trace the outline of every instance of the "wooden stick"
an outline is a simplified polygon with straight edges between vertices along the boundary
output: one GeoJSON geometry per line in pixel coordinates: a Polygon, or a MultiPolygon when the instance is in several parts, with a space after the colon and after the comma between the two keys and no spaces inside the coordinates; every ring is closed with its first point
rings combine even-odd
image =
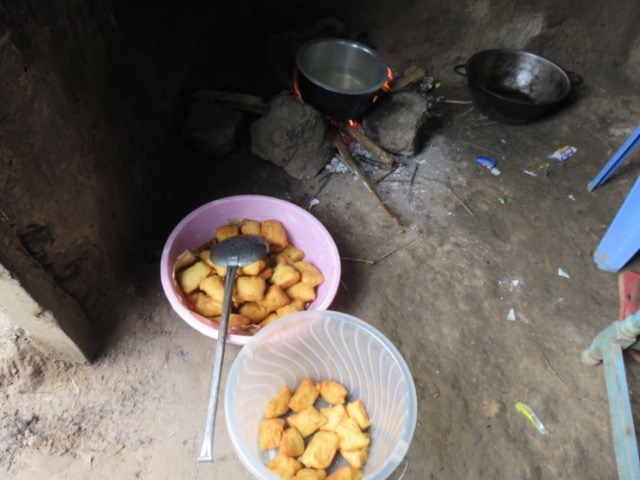
{"type": "Polygon", "coordinates": [[[342,260],[357,262],[366,264],[370,266],[373,266],[395,253],[401,249],[407,247],[416,240],[414,239],[404,245],[398,247],[388,252],[376,260],[370,260],[359,258],[345,257],[341,257],[342,260]]]}
{"type": "Polygon", "coordinates": [[[388,168],[393,168],[395,163],[393,156],[377,145],[363,133],[359,130],[346,124],[339,124],[339,128],[360,144],[380,160],[388,168]]]}
{"type": "Polygon", "coordinates": [[[464,201],[457,196],[449,186],[445,184],[445,185],[453,196],[465,209],[469,214],[473,216],[474,214],[464,202],[464,201]]]}
{"type": "Polygon", "coordinates": [[[374,264],[376,264],[380,262],[393,254],[406,247],[413,243],[415,239],[409,242],[394,249],[388,252],[382,256],[375,260],[374,264]]]}
{"type": "Polygon", "coordinates": [[[402,226],[402,225],[399,219],[389,208],[377,193],[362,170],[355,161],[341,137],[339,132],[335,130],[333,137],[334,143],[341,157],[354,173],[361,181],[365,187],[374,197],[386,212],[398,226],[402,226]]]}
{"type": "Polygon", "coordinates": [[[367,265],[372,266],[375,264],[375,261],[366,259],[347,257],[341,257],[341,260],[348,261],[350,261],[358,263],[363,263],[367,265]]]}
{"type": "Polygon", "coordinates": [[[72,406],[72,410],[75,406],[77,401],[80,394],[80,391],[76,383],[72,377],[70,375],[69,378],[73,384],[76,390],[76,395],[72,406]]]}
{"type": "Polygon", "coordinates": [[[446,99],[445,98],[444,103],[462,105],[467,105],[475,103],[473,101],[457,100],[452,100],[446,99]]]}
{"type": "Polygon", "coordinates": [[[217,91],[206,89],[200,89],[193,95],[197,98],[205,98],[217,101],[234,109],[243,110],[259,114],[265,114],[269,105],[260,97],[245,94],[217,91]]]}
{"type": "Polygon", "coordinates": [[[412,84],[420,81],[426,77],[426,73],[424,69],[416,67],[414,64],[405,70],[399,77],[395,78],[391,81],[389,85],[392,91],[398,91],[403,89],[412,84]]]}

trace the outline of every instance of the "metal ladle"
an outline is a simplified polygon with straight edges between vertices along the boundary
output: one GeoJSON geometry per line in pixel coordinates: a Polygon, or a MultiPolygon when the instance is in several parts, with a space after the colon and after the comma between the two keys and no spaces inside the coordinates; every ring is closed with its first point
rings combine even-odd
{"type": "Polygon", "coordinates": [[[265,257],[268,252],[268,244],[262,237],[254,235],[238,235],[227,239],[213,246],[211,253],[211,261],[216,264],[227,268],[225,280],[221,319],[219,325],[211,389],[209,400],[204,440],[198,462],[212,462],[213,440],[221,373],[231,306],[231,301],[236,269],[251,264],[265,257]]]}

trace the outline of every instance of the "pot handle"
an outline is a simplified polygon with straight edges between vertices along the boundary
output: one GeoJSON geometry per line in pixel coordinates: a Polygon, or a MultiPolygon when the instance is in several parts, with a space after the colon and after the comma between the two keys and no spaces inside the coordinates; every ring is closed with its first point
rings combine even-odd
{"type": "Polygon", "coordinates": [[[564,71],[567,75],[572,86],[577,85],[579,85],[583,83],[583,78],[579,75],[577,73],[566,70],[564,71]]]}
{"type": "Polygon", "coordinates": [[[467,77],[468,75],[466,64],[459,64],[461,65],[457,65],[454,67],[454,71],[458,74],[467,77]]]}

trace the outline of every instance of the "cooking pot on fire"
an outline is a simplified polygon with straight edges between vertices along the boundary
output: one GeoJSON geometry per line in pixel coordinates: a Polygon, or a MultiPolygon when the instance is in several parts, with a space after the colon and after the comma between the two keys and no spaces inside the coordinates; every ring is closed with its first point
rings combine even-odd
{"type": "Polygon", "coordinates": [[[472,55],[465,64],[454,66],[456,73],[467,77],[469,89],[474,102],[480,111],[492,119],[507,123],[526,123],[540,118],[553,112],[566,105],[573,86],[583,82],[579,75],[565,70],[549,60],[531,52],[505,49],[491,49],[478,52],[472,55]]]}
{"type": "Polygon", "coordinates": [[[335,120],[344,121],[357,118],[364,114],[372,104],[375,96],[379,94],[387,79],[387,66],[374,50],[356,41],[338,38],[322,38],[307,42],[297,51],[296,62],[298,73],[297,83],[303,101],[335,120]]]}

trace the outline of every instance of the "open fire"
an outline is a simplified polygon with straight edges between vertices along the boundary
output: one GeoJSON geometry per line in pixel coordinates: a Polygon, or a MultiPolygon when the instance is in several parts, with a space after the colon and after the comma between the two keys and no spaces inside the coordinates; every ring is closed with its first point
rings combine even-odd
{"type": "MultiPolygon", "coordinates": [[[[254,154],[279,166],[294,178],[301,179],[313,178],[337,154],[354,173],[394,222],[400,226],[400,221],[379,196],[354,157],[362,153],[358,146],[370,153],[369,160],[379,160],[379,168],[394,169],[397,162],[393,154],[409,156],[415,152],[418,132],[428,116],[429,102],[425,94],[433,83],[422,68],[411,66],[396,76],[391,68],[386,65],[379,71],[372,87],[356,89],[359,80],[351,75],[330,72],[325,75],[336,85],[347,85],[342,91],[336,87],[326,88],[320,97],[329,100],[330,106],[341,112],[342,103],[350,101],[349,89],[358,102],[365,100],[356,115],[332,115],[314,95],[307,96],[310,81],[307,74],[292,64],[288,72],[288,90],[266,102],[260,97],[207,90],[196,91],[196,98],[215,102],[235,110],[245,110],[261,116],[251,124],[251,149],[254,154]]],[[[220,117],[229,116],[231,112],[221,112],[220,117]]]]}
{"type": "MultiPolygon", "coordinates": [[[[349,138],[358,143],[382,162],[383,166],[392,170],[395,166],[395,161],[392,155],[366,135],[362,122],[352,118],[342,121],[334,119],[326,113],[327,120],[332,127],[331,137],[339,155],[396,224],[401,225],[399,218],[394,214],[380,197],[364,172],[353,157],[347,142],[349,138]]],[[[371,104],[376,104],[385,95],[391,94],[425,78],[424,70],[412,67],[404,72],[402,76],[396,79],[391,68],[386,68],[387,78],[380,91],[371,98],[371,104]]],[[[302,104],[306,102],[300,86],[300,71],[296,68],[293,72],[293,89],[295,96],[302,104]]]]}

